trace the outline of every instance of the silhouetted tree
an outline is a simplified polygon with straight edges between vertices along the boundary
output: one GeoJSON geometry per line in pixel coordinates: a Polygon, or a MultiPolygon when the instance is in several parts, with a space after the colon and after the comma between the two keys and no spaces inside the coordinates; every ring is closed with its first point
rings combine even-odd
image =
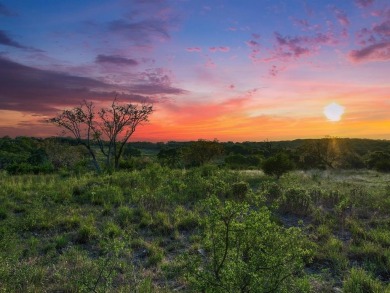
{"type": "Polygon", "coordinates": [[[65,110],[57,116],[48,121],[64,129],[65,132],[72,134],[79,143],[85,146],[91,156],[93,162],[96,169],[100,172],[100,168],[93,144],[97,143],[102,153],[106,159],[106,167],[115,169],[119,167],[119,161],[125,146],[131,136],[135,131],[138,125],[147,121],[149,116],[153,111],[153,106],[144,104],[140,105],[129,104],[119,105],[115,98],[110,107],[106,108],[102,108],[97,112],[92,102],[84,101],[81,105],[70,110],[65,110]]]}

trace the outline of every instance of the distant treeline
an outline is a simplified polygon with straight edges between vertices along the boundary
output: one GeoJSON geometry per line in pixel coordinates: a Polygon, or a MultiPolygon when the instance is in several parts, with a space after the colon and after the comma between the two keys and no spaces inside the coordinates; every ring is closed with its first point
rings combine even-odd
{"type": "MultiPolygon", "coordinates": [[[[304,169],[356,169],[363,168],[372,169],[383,172],[390,172],[390,141],[386,140],[356,139],[327,137],[319,139],[299,139],[290,141],[234,142],[223,142],[203,140],[184,142],[171,141],[167,142],[132,142],[127,144],[120,162],[120,169],[141,169],[150,164],[159,164],[173,168],[187,168],[209,164],[213,164],[232,169],[271,169],[270,173],[279,176],[277,172],[285,172],[272,170],[276,168],[288,170],[293,168],[304,169]]],[[[12,138],[7,136],[0,138],[0,170],[5,170],[11,174],[36,173],[45,173],[62,170],[79,172],[93,169],[88,151],[74,139],[66,137],[37,138],[31,137],[20,137],[12,138]]]]}

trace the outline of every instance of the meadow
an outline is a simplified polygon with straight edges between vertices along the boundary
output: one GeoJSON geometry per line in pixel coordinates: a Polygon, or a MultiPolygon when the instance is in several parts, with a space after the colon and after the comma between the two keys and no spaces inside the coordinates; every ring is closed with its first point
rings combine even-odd
{"type": "Polygon", "coordinates": [[[30,174],[12,175],[5,171],[0,172],[0,292],[346,292],[390,292],[390,174],[369,170],[295,170],[282,174],[278,180],[275,176],[266,175],[260,170],[233,170],[208,164],[191,168],[168,168],[156,163],[149,163],[143,168],[98,174],[94,172],[54,172],[50,174],[30,174]]]}

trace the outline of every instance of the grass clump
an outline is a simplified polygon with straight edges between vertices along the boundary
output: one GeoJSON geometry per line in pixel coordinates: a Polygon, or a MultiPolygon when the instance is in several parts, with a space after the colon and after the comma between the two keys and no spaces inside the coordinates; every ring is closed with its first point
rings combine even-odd
{"type": "Polygon", "coordinates": [[[349,275],[344,282],[344,286],[343,287],[344,293],[386,293],[390,292],[390,287],[385,288],[379,281],[375,279],[368,273],[364,270],[359,268],[352,268],[349,275]]]}

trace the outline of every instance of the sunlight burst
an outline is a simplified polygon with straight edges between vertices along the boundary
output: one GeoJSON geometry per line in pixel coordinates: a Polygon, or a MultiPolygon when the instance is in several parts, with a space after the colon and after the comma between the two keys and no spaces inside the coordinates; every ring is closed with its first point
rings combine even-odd
{"type": "Polygon", "coordinates": [[[324,114],[328,120],[333,121],[340,121],[341,119],[341,117],[344,113],[344,107],[336,103],[332,103],[324,107],[324,114]]]}

